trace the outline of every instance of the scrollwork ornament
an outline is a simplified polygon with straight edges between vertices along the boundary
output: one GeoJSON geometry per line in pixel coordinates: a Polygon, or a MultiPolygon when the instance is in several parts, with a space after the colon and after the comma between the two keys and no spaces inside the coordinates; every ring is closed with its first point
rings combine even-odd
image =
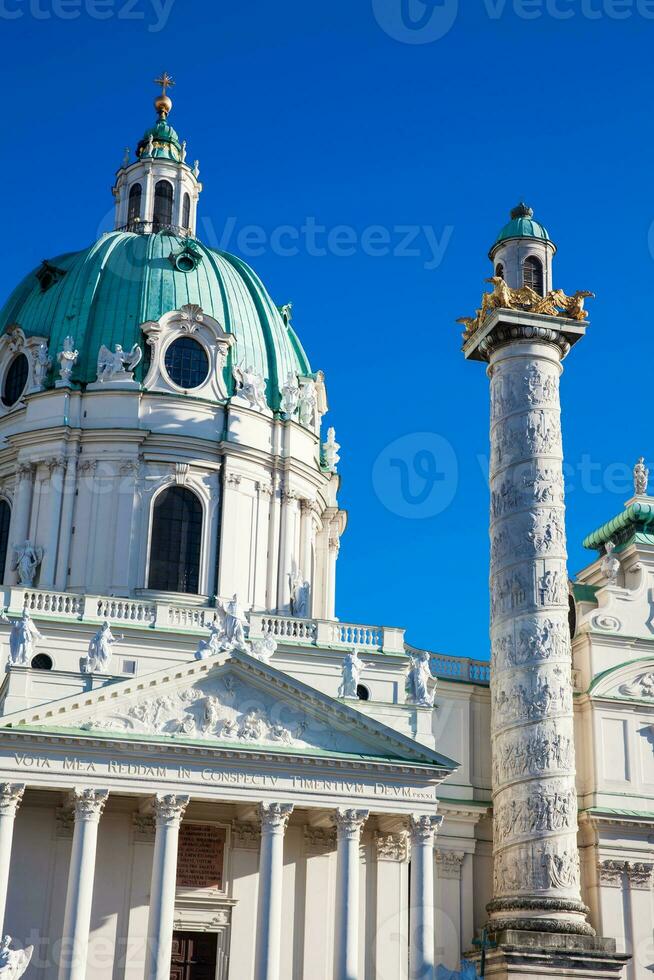
{"type": "Polygon", "coordinates": [[[375,849],[378,861],[389,861],[403,863],[408,860],[409,847],[408,846],[408,832],[404,831],[396,833],[385,833],[377,831],[374,836],[374,841],[375,849]]]}
{"type": "Polygon", "coordinates": [[[628,862],[626,865],[626,872],[631,888],[639,890],[651,890],[653,877],[654,865],[649,862],[628,862]]]}

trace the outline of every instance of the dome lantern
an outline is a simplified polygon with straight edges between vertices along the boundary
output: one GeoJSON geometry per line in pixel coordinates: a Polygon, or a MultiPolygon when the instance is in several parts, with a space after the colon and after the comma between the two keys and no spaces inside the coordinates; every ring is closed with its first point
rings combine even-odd
{"type": "Polygon", "coordinates": [[[510,213],[510,221],[503,227],[490,251],[489,256],[494,265],[494,275],[504,279],[511,288],[517,289],[528,285],[541,295],[546,295],[552,288],[552,260],[557,248],[550,238],[547,229],[535,219],[533,209],[522,201],[510,213]]]}
{"type": "Polygon", "coordinates": [[[118,172],[113,192],[115,200],[115,229],[147,234],[167,231],[184,238],[196,236],[197,205],[202,186],[198,179],[199,169],[197,163],[191,168],[186,162],[186,141],[180,141],[177,133],[168,120],[173,104],[166,90],[175,83],[165,71],[154,83],[162,85],[161,93],[154,101],[157,118],[155,124],[146,131],[138,143],[136,151],[137,162],[130,163],[128,157],[118,172]]]}

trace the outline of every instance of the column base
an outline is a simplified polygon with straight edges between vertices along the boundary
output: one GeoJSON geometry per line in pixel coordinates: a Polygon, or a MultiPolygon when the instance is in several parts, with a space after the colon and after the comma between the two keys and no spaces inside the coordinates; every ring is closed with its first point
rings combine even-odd
{"type": "Polygon", "coordinates": [[[493,899],[486,907],[489,917],[487,928],[488,933],[509,930],[594,936],[596,931],[586,921],[590,911],[584,903],[575,900],[560,898],[520,898],[493,899]]]}
{"type": "MultiPolygon", "coordinates": [[[[485,968],[484,977],[488,980],[537,980],[541,978],[585,978],[589,980],[622,980],[624,967],[631,958],[630,954],[616,952],[615,940],[596,936],[521,930],[505,929],[488,936],[494,945],[485,951],[485,968]]],[[[475,963],[479,969],[481,951],[466,954],[466,959],[475,963]]]]}

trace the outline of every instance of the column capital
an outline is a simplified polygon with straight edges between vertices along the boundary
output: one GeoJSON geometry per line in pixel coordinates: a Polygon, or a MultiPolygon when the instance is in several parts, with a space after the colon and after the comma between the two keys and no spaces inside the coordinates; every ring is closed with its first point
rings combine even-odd
{"type": "Polygon", "coordinates": [[[179,826],[191,796],[184,794],[163,794],[159,793],[152,799],[152,806],[157,826],[179,826]]]}
{"type": "Polygon", "coordinates": [[[463,863],[465,859],[465,852],[437,848],[435,851],[436,862],[440,879],[460,879],[463,863]]]}
{"type": "Polygon", "coordinates": [[[275,802],[262,802],[259,806],[259,812],[262,833],[274,833],[279,832],[284,833],[289,819],[295,807],[291,804],[282,804],[275,802]]]}
{"type": "Polygon", "coordinates": [[[434,837],[441,825],[444,819],[442,815],[434,814],[436,815],[411,815],[410,820],[410,828],[411,840],[413,844],[433,844],[434,837]]]}
{"type": "Polygon", "coordinates": [[[75,822],[81,821],[98,823],[102,813],[109,794],[108,789],[97,789],[76,787],[70,795],[70,804],[75,816],[75,822]]]}
{"type": "Polygon", "coordinates": [[[0,784],[0,816],[10,816],[14,817],[22,799],[25,789],[25,784],[4,782],[0,784]]]}
{"type": "Polygon", "coordinates": [[[32,478],[35,468],[35,463],[31,462],[19,462],[16,468],[16,472],[18,480],[29,478],[32,478]]]}
{"type": "Polygon", "coordinates": [[[369,810],[365,809],[345,808],[338,808],[332,815],[332,819],[336,827],[338,837],[343,838],[354,839],[358,837],[363,826],[369,816],[369,810]]]}

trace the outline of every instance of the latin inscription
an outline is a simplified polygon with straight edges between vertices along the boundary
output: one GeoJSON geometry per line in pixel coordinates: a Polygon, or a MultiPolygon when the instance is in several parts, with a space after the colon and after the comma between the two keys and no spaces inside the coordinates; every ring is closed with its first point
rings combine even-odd
{"type": "Polygon", "coordinates": [[[95,774],[100,777],[105,776],[179,782],[209,783],[212,787],[241,787],[268,790],[288,790],[303,793],[313,793],[352,796],[373,796],[399,800],[432,801],[436,799],[435,787],[417,787],[342,779],[298,776],[282,777],[267,773],[246,771],[223,767],[191,767],[180,765],[156,765],[138,761],[129,761],[117,759],[94,760],[73,756],[61,758],[44,756],[28,753],[14,753],[12,757],[15,768],[22,770],[45,770],[55,773],[95,774]]]}
{"type": "Polygon", "coordinates": [[[197,889],[223,889],[223,866],[226,835],[224,829],[214,825],[183,822],[180,829],[177,869],[177,886],[197,889]]]}

